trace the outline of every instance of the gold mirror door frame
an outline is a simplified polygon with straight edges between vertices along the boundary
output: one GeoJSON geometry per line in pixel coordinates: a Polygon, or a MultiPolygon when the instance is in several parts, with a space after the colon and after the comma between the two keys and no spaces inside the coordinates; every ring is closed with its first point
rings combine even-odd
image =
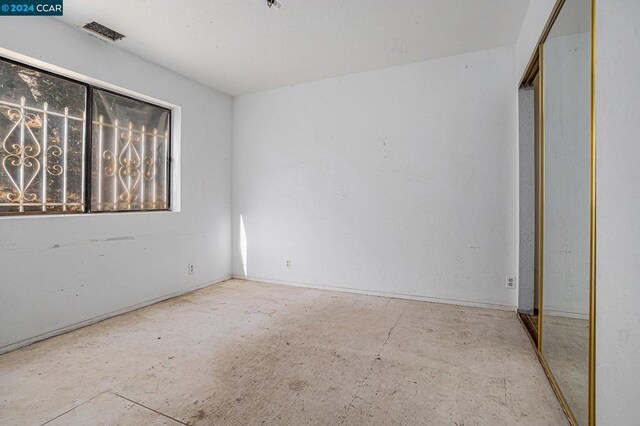
{"type": "MultiPolygon", "coordinates": [[[[537,48],[529,62],[527,69],[521,82],[521,87],[529,86],[538,78],[539,101],[537,105],[537,139],[536,153],[538,157],[536,178],[538,187],[536,205],[539,231],[536,236],[538,249],[537,258],[538,274],[537,278],[539,313],[536,353],[555,393],[558,398],[569,421],[573,426],[578,424],[543,354],[544,336],[543,324],[544,308],[544,242],[545,156],[544,111],[545,86],[544,81],[544,44],[550,31],[566,0],[558,0],[539,40],[537,48]]],[[[596,232],[596,107],[596,0],[591,0],[591,45],[590,72],[591,76],[590,117],[590,178],[589,187],[590,201],[589,206],[589,310],[588,374],[588,424],[592,426],[596,425],[596,373],[595,369],[596,349],[596,232]]]]}

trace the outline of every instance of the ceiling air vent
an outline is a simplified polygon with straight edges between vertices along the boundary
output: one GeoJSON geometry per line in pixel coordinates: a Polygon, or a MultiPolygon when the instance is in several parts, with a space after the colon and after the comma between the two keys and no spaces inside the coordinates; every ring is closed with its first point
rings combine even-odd
{"type": "Polygon", "coordinates": [[[117,32],[103,25],[94,21],[86,24],[83,28],[96,34],[109,40],[113,41],[117,41],[122,39],[126,36],[117,32]]]}

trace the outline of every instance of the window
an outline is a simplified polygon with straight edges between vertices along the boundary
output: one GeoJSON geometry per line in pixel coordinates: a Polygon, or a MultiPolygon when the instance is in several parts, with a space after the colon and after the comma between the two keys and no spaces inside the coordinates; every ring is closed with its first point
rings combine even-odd
{"type": "Polygon", "coordinates": [[[92,159],[92,194],[91,211],[152,210],[168,208],[168,168],[169,110],[100,90],[93,90],[92,159]]]}
{"type": "Polygon", "coordinates": [[[170,110],[142,101],[22,65],[0,59],[0,215],[165,210],[169,209],[170,191],[170,110]]]}
{"type": "Polygon", "coordinates": [[[82,212],[84,208],[83,167],[83,152],[85,145],[85,121],[87,89],[84,85],[73,82],[0,60],[0,214],[14,214],[38,212],[82,212]]]}

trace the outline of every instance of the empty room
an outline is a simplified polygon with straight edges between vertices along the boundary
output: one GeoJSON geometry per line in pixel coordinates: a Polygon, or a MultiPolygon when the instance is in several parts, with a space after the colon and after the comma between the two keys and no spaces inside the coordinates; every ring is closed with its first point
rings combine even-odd
{"type": "Polygon", "coordinates": [[[0,425],[581,425],[640,426],[640,273],[640,2],[631,0],[0,0],[0,425]]]}

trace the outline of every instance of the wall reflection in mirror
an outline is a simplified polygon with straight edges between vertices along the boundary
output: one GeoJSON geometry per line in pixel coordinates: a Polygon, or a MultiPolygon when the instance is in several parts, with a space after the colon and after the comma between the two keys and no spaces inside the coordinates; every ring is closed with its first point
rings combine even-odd
{"type": "Polygon", "coordinates": [[[542,353],[572,414],[579,425],[588,425],[590,259],[591,95],[591,0],[566,0],[543,45],[542,75],[543,79],[544,189],[542,333],[542,353]]]}

